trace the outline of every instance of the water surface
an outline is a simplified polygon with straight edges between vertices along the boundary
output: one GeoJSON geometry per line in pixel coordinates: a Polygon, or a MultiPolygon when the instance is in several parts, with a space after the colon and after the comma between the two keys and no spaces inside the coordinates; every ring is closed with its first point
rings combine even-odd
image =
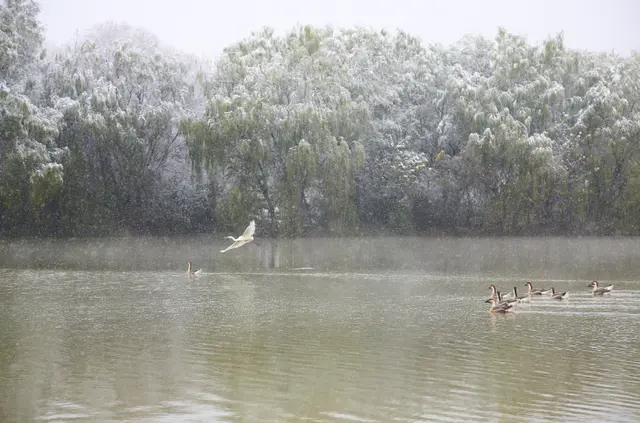
{"type": "Polygon", "coordinates": [[[640,253],[635,239],[454,239],[372,239],[283,241],[238,249],[232,255],[220,257],[209,240],[81,240],[69,243],[26,241],[2,244],[4,267],[0,272],[0,422],[427,422],[438,421],[489,422],[640,422],[640,283],[636,278],[640,253]],[[492,282],[504,291],[516,285],[524,292],[527,279],[537,285],[571,291],[567,302],[540,297],[511,316],[491,316],[485,303],[492,282]],[[616,284],[611,297],[592,297],[585,284],[593,277],[616,284]],[[181,263],[188,257],[204,268],[203,276],[189,280],[181,263]],[[24,259],[38,256],[38,264],[24,259]]]}

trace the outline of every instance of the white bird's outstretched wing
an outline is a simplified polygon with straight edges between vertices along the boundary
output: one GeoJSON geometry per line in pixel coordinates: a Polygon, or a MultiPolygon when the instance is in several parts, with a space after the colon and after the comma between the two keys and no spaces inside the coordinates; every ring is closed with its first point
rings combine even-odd
{"type": "Polygon", "coordinates": [[[240,247],[245,244],[249,242],[250,241],[238,240],[231,245],[225,249],[219,251],[222,253],[226,252],[226,251],[240,247]]]}
{"type": "Polygon", "coordinates": [[[228,237],[234,240],[234,243],[225,249],[219,251],[222,253],[226,252],[226,251],[240,247],[243,245],[252,241],[255,230],[255,222],[256,221],[252,220],[242,235],[241,234],[238,238],[228,237]]]}

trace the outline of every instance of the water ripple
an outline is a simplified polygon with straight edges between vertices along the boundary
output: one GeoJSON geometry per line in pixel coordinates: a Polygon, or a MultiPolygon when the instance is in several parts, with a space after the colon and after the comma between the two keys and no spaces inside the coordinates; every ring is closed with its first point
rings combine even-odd
{"type": "MultiPolygon", "coordinates": [[[[553,281],[555,286],[573,292],[567,302],[538,297],[511,316],[493,316],[483,302],[494,279],[394,273],[270,272],[207,275],[192,281],[177,273],[14,271],[3,273],[0,336],[0,386],[16,403],[3,399],[1,410],[9,410],[4,420],[174,422],[200,421],[223,422],[253,421],[270,422],[430,422],[561,421],[565,422],[638,421],[640,410],[640,335],[637,331],[640,299],[635,283],[615,281],[617,287],[611,297],[592,297],[582,281],[553,281]]],[[[502,286],[521,283],[505,280],[502,286]]]]}

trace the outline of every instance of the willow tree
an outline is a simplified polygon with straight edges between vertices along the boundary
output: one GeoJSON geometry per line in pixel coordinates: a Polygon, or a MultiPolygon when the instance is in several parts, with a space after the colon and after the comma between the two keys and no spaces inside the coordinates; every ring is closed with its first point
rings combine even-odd
{"type": "Polygon", "coordinates": [[[364,149],[360,143],[355,142],[352,149],[345,140],[336,140],[334,137],[331,141],[332,147],[326,158],[326,162],[323,171],[323,179],[327,204],[326,213],[326,222],[329,233],[339,235],[350,232],[357,228],[357,219],[355,201],[356,189],[355,185],[357,173],[364,167],[364,149]]]}
{"type": "Polygon", "coordinates": [[[191,207],[186,207],[180,196],[174,195],[180,185],[172,178],[173,189],[168,189],[164,179],[171,178],[169,164],[177,161],[188,170],[185,147],[179,125],[193,105],[193,87],[189,82],[189,62],[177,54],[164,48],[154,36],[126,25],[105,24],[94,27],[73,45],[68,46],[48,64],[43,82],[43,100],[55,106],[62,114],[62,130],[57,142],[69,148],[71,155],[66,163],[68,176],[63,192],[63,225],[72,233],[77,231],[110,231],[115,227],[141,231],[150,229],[163,230],[188,224],[191,207]]]}
{"type": "Polygon", "coordinates": [[[53,217],[48,207],[57,202],[63,178],[63,168],[60,162],[67,152],[56,145],[55,139],[58,134],[60,114],[50,107],[39,107],[34,96],[34,88],[37,84],[42,48],[42,27],[37,19],[39,8],[36,2],[29,0],[15,0],[0,2],[0,229],[15,233],[40,232],[42,221],[53,217]]]}
{"type": "Polygon", "coordinates": [[[296,236],[302,234],[305,224],[309,226],[311,222],[305,221],[305,217],[309,218],[310,215],[309,210],[310,206],[307,200],[306,190],[311,181],[315,180],[318,163],[318,155],[316,150],[306,140],[302,139],[297,146],[291,147],[288,152],[285,162],[284,176],[282,194],[282,221],[283,225],[282,229],[284,234],[290,236],[296,236]]]}
{"type": "Polygon", "coordinates": [[[550,219],[553,212],[554,199],[563,189],[564,170],[552,151],[552,141],[544,135],[537,134],[529,136],[525,125],[512,118],[506,109],[491,120],[491,126],[481,134],[474,133],[470,135],[465,154],[467,175],[476,181],[474,185],[486,200],[484,207],[483,229],[489,232],[510,233],[525,233],[538,230],[541,223],[551,223],[555,219],[550,219]]]}
{"type": "MultiPolygon", "coordinates": [[[[246,213],[265,219],[265,225],[273,235],[283,230],[288,235],[299,235],[304,229],[304,222],[320,222],[318,214],[311,216],[313,208],[308,202],[322,203],[324,193],[318,188],[332,185],[318,180],[327,173],[318,171],[331,161],[333,150],[340,147],[331,140],[340,137],[354,144],[369,131],[369,110],[365,102],[353,100],[344,85],[349,81],[345,64],[335,52],[341,47],[330,30],[319,30],[304,26],[283,37],[276,37],[271,29],[266,29],[239,43],[226,49],[217,64],[214,74],[205,84],[210,97],[207,109],[202,119],[185,123],[189,137],[189,152],[195,168],[204,168],[213,173],[217,170],[223,174],[226,183],[220,207],[228,217],[242,214],[229,212],[229,203],[234,197],[230,195],[236,189],[254,198],[255,207],[246,213]]],[[[220,222],[230,228],[241,229],[247,224],[243,221],[220,222]]],[[[351,169],[334,167],[333,172],[348,174],[351,169]]]]}

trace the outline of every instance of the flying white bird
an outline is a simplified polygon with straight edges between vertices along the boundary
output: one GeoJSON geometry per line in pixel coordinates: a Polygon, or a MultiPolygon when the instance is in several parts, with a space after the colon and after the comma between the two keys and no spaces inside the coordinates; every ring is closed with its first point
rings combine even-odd
{"type": "Polygon", "coordinates": [[[225,249],[219,251],[222,253],[232,249],[240,247],[245,244],[253,241],[253,237],[255,230],[255,222],[253,219],[245,230],[242,235],[237,238],[230,236],[225,237],[225,239],[231,239],[235,242],[225,249]]]}

